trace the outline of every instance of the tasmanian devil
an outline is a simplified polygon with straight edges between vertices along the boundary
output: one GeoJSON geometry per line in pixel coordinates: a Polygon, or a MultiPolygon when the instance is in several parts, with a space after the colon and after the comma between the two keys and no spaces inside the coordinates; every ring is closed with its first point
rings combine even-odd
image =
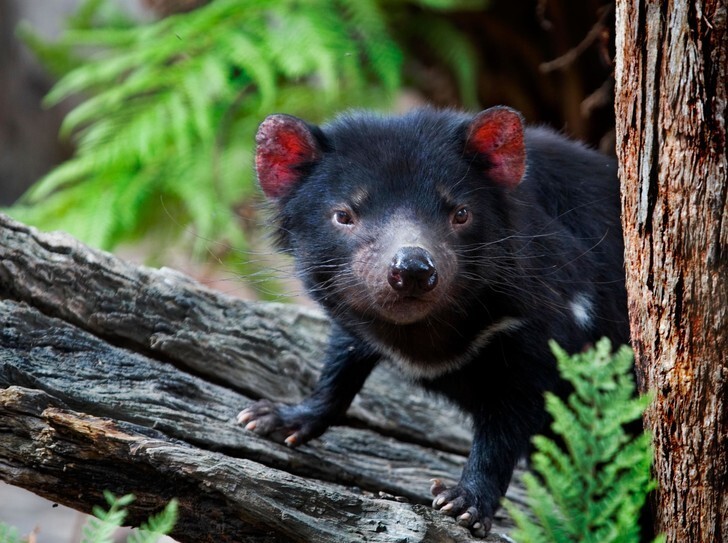
{"type": "Polygon", "coordinates": [[[616,345],[628,341],[619,194],[615,161],[545,128],[525,128],[520,113],[506,107],[495,107],[475,115],[421,108],[401,116],[386,117],[364,112],[347,114],[320,128],[288,115],[271,115],[262,122],[257,133],[256,169],[260,186],[276,211],[278,245],[294,255],[297,271],[311,296],[325,308],[334,323],[325,364],[313,393],[299,405],[280,405],[263,400],[242,411],[237,419],[256,433],[278,437],[293,447],[318,436],[342,416],[376,364],[384,358],[394,362],[408,378],[449,398],[472,416],[474,431],[472,448],[458,484],[448,489],[438,481],[433,487],[433,506],[452,516],[478,536],[486,535],[519,457],[528,450],[530,437],[544,428],[543,391],[564,392],[547,342],[552,338],[568,351],[578,351],[605,335],[616,345]]]}

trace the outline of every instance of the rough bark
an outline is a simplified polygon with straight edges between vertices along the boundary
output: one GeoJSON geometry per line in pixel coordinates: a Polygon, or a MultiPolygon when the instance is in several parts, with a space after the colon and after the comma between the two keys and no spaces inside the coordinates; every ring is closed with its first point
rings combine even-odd
{"type": "Polygon", "coordinates": [[[656,400],[646,414],[646,423],[654,435],[658,485],[657,508],[659,529],[665,532],[668,542],[726,541],[728,537],[728,199],[726,129],[728,51],[727,10],[725,1],[666,2],[621,0],[617,2],[616,47],[616,95],[617,145],[622,183],[627,276],[632,336],[642,388],[653,392],[656,400]]]}
{"type": "MultiPolygon", "coordinates": [[[[290,401],[303,397],[316,378],[328,324],[317,312],[294,306],[245,302],[216,293],[169,269],[156,270],[133,266],[108,254],[92,250],[63,234],[43,234],[0,215],[0,479],[84,511],[101,502],[101,490],[137,495],[130,520],[139,520],[173,496],[180,498],[181,517],[174,535],[179,541],[468,541],[469,533],[427,506],[430,477],[457,480],[468,447],[468,423],[453,407],[426,395],[394,374],[390,367],[377,368],[341,425],[331,429],[321,438],[295,451],[242,430],[233,420],[238,410],[259,397],[290,401]]],[[[512,484],[509,496],[519,502],[522,492],[512,484]]],[[[500,517],[495,532],[506,530],[509,522],[500,517]]]]}

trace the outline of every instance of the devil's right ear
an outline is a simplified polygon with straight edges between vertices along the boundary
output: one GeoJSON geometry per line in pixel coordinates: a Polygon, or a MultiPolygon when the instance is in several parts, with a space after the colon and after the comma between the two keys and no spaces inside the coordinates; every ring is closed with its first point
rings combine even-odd
{"type": "Polygon", "coordinates": [[[495,182],[509,189],[516,187],[521,181],[526,169],[526,150],[524,136],[524,126],[521,114],[510,108],[502,106],[495,106],[481,112],[474,117],[468,128],[466,143],[466,149],[483,157],[488,164],[486,171],[488,176],[495,182]]]}
{"type": "Polygon", "coordinates": [[[256,135],[256,151],[255,164],[259,184],[267,198],[276,199],[286,196],[301,178],[301,166],[318,160],[321,156],[321,150],[309,125],[302,120],[293,116],[281,114],[269,115],[260,125],[256,135]]]}

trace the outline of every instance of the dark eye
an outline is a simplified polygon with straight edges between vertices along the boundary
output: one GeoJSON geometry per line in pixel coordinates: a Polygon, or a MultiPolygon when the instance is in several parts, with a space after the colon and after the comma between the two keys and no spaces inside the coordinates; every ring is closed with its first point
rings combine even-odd
{"type": "Polygon", "coordinates": [[[470,213],[467,207],[464,206],[457,209],[453,215],[452,220],[453,225],[462,225],[468,222],[470,218],[470,213]]]}
{"type": "Polygon", "coordinates": [[[352,216],[349,212],[342,210],[336,210],[333,215],[333,221],[338,224],[348,226],[353,224],[353,220],[352,216]]]}

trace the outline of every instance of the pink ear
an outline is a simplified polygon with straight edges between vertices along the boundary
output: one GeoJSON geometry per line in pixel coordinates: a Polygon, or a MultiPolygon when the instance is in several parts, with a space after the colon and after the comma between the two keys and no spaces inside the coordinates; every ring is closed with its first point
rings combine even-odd
{"type": "Polygon", "coordinates": [[[292,116],[280,114],[268,116],[259,126],[256,136],[256,153],[255,164],[259,183],[265,195],[269,198],[275,199],[286,195],[301,177],[301,173],[296,170],[298,166],[317,160],[320,156],[320,150],[310,129],[304,121],[292,116]]]}
{"type": "Polygon", "coordinates": [[[466,144],[466,148],[470,151],[484,156],[490,165],[487,171],[489,177],[494,181],[508,188],[513,188],[519,184],[525,172],[526,160],[522,117],[517,111],[503,106],[498,106],[486,110],[475,116],[469,127],[466,144]]]}

